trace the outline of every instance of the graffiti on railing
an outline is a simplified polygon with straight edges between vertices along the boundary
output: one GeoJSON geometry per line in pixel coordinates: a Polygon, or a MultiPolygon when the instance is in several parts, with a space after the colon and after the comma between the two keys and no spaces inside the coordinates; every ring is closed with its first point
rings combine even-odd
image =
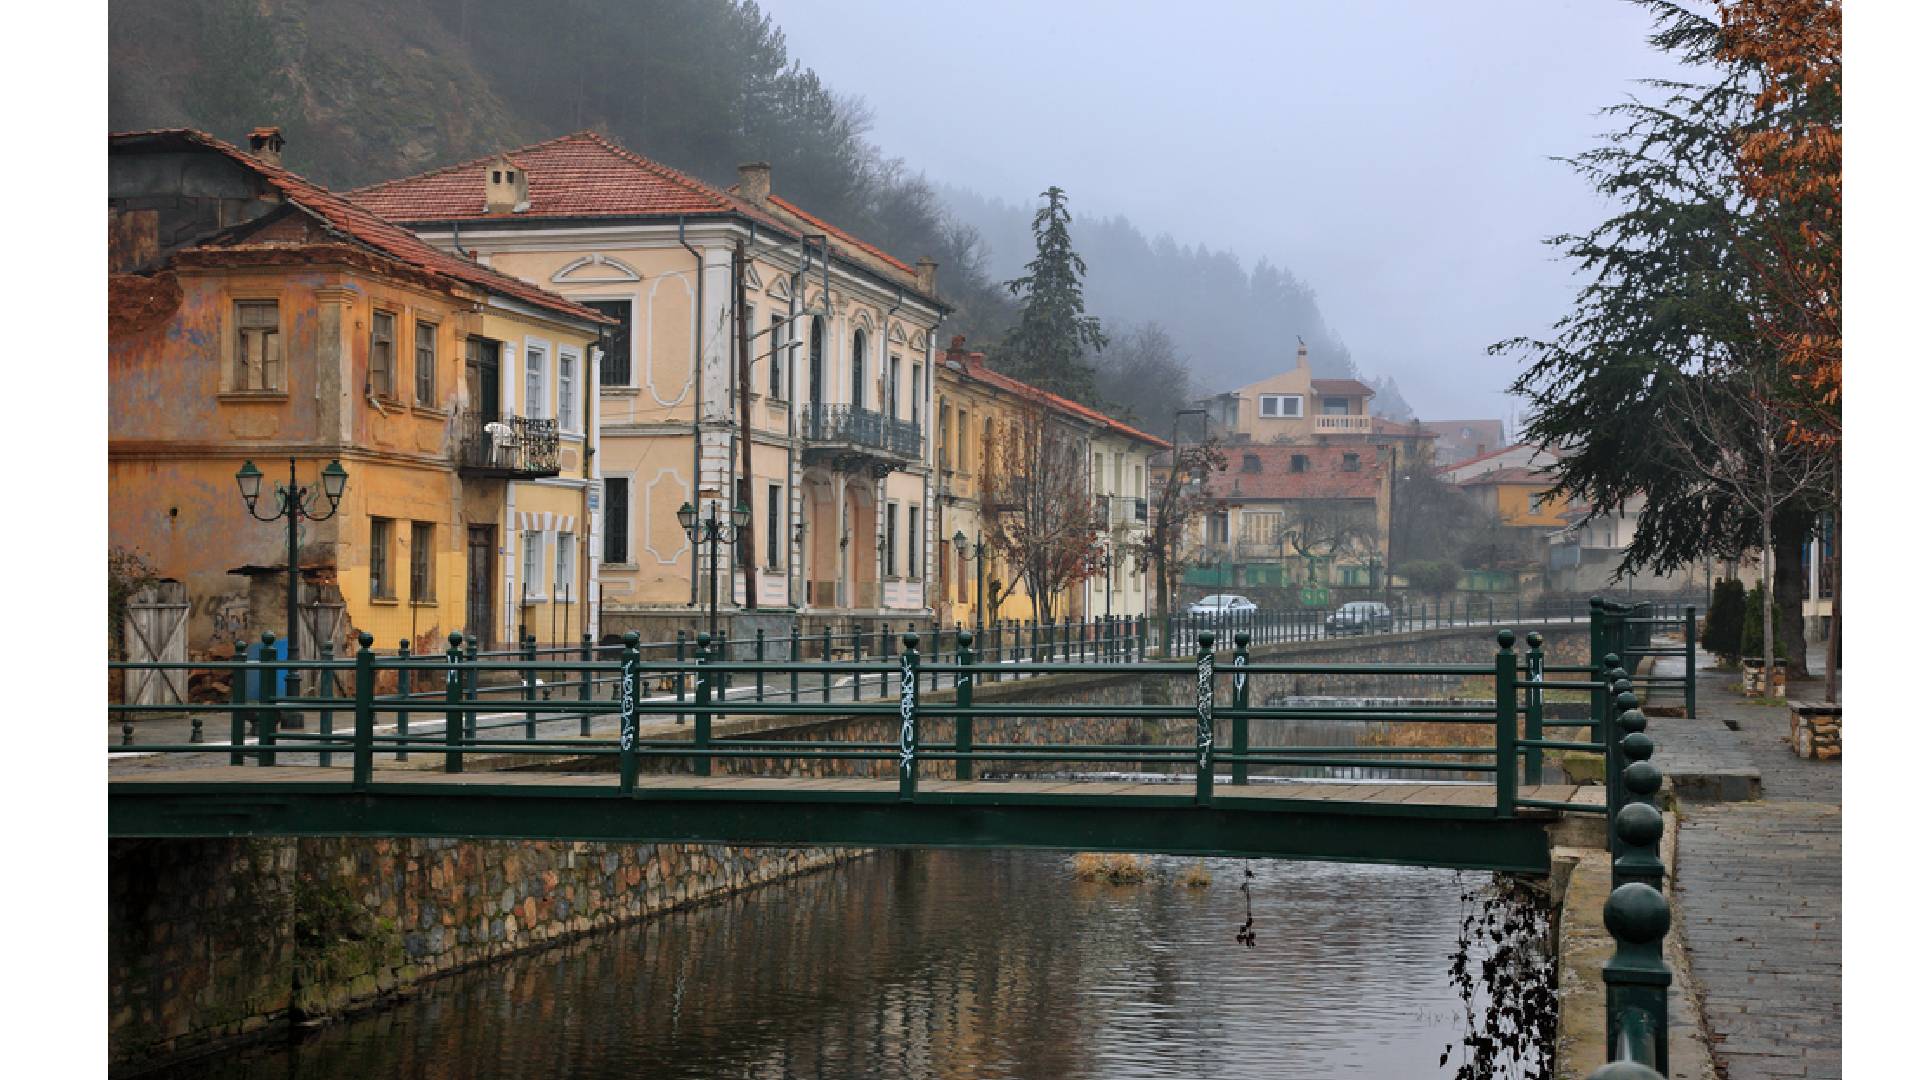
{"type": "Polygon", "coordinates": [[[620,746],[623,751],[632,751],[636,738],[635,657],[628,657],[623,661],[620,694],[621,725],[620,746]]]}
{"type": "Polygon", "coordinates": [[[900,752],[900,769],[903,774],[911,771],[916,751],[917,674],[914,668],[903,660],[900,677],[899,710],[901,721],[900,752]]]}
{"type": "Polygon", "coordinates": [[[1214,739],[1213,723],[1214,701],[1214,660],[1211,654],[1203,652],[1198,661],[1198,681],[1196,691],[1197,740],[1199,752],[1199,769],[1204,774],[1211,770],[1214,739]]]}

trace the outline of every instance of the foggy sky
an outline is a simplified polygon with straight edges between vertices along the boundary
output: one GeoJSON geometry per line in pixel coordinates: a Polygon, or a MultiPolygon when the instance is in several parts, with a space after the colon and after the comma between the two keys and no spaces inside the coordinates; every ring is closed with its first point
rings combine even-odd
{"type": "MultiPolygon", "coordinates": [[[[1679,68],[1644,42],[1651,25],[1644,10],[1623,0],[1370,0],[1228,4],[989,0],[933,5],[884,0],[759,0],[786,34],[790,53],[839,92],[864,97],[876,116],[870,140],[936,180],[1025,204],[1051,183],[1067,189],[1077,215],[1127,215],[1143,232],[1235,251],[1248,269],[1263,254],[1313,284],[1322,310],[1368,376],[1394,376],[1415,412],[1424,418],[1508,417],[1514,361],[1485,356],[1485,345],[1516,334],[1544,335],[1568,307],[1578,281],[1540,240],[1598,222],[1607,210],[1555,156],[1589,148],[1608,124],[1597,112],[1637,91],[1634,80],[1677,73],[1679,68]]],[[[1290,355],[1244,358],[1247,381],[1291,365],[1290,355]]]]}

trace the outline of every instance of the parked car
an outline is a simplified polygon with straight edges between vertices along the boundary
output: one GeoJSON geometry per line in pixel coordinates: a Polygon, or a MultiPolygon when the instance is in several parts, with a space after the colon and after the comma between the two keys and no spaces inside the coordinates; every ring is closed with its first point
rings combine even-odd
{"type": "Polygon", "coordinates": [[[1326,630],[1327,636],[1360,635],[1374,632],[1391,631],[1394,627],[1394,616],[1391,609],[1384,603],[1372,601],[1355,601],[1344,604],[1326,619],[1326,630]]]}
{"type": "Polygon", "coordinates": [[[1236,615],[1257,611],[1257,605],[1246,597],[1230,594],[1217,594],[1204,597],[1187,607],[1186,612],[1190,616],[1219,617],[1231,614],[1236,615]]]}

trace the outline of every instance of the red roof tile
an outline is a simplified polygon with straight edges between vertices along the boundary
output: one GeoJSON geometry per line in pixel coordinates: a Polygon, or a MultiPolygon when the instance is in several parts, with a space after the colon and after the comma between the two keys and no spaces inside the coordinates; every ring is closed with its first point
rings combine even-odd
{"type": "Polygon", "coordinates": [[[1044,407],[1067,413],[1093,425],[1108,428],[1123,436],[1164,450],[1171,449],[1171,443],[1114,419],[1089,407],[1018,380],[986,367],[984,353],[964,351],[965,337],[957,335],[951,339],[945,358],[949,364],[959,364],[961,372],[971,378],[1036,402],[1044,407]]]}
{"type": "Polygon", "coordinates": [[[595,132],[582,131],[505,152],[524,171],[528,188],[528,209],[509,215],[489,215],[485,208],[486,170],[502,154],[491,154],[417,175],[371,185],[351,192],[356,200],[393,220],[407,222],[556,218],[632,217],[731,214],[790,232],[826,232],[861,256],[858,263],[911,289],[917,284],[913,269],[900,260],[774,195],[765,208],[631,151],[595,132]]]}
{"type": "Polygon", "coordinates": [[[1550,485],[1557,481],[1555,477],[1547,471],[1528,467],[1508,467],[1481,474],[1459,482],[1461,486],[1488,484],[1507,484],[1550,485]]]}
{"type": "Polygon", "coordinates": [[[348,241],[435,276],[449,278],[494,294],[506,296],[573,319],[599,325],[613,322],[597,312],[521,280],[445,252],[349,198],[330,191],[282,167],[267,162],[206,133],[192,129],[179,128],[109,134],[110,143],[163,142],[171,140],[204,147],[226,155],[265,179],[290,203],[307,212],[328,230],[348,241]]]}
{"type": "Polygon", "coordinates": [[[1354,379],[1313,379],[1310,384],[1314,392],[1322,395],[1345,396],[1372,396],[1376,392],[1364,383],[1354,379]]]}
{"type": "Polygon", "coordinates": [[[1352,499],[1374,500],[1381,495],[1386,466],[1379,453],[1372,450],[1302,444],[1298,445],[1238,445],[1221,448],[1228,467],[1222,472],[1209,475],[1208,492],[1215,498],[1249,500],[1352,499]],[[1359,454],[1358,468],[1349,470],[1344,467],[1347,454],[1359,454]],[[1297,456],[1306,458],[1306,471],[1294,472],[1293,459],[1297,456]],[[1257,463],[1257,468],[1248,469],[1249,459],[1257,463]]]}

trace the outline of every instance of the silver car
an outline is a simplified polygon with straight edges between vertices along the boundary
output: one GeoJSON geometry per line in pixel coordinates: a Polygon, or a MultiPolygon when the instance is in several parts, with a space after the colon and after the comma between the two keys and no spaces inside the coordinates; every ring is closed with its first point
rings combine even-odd
{"type": "Polygon", "coordinates": [[[1394,617],[1390,608],[1384,603],[1372,601],[1355,601],[1344,604],[1326,619],[1326,632],[1328,636],[1361,635],[1376,632],[1391,631],[1394,627],[1394,617]]]}
{"type": "Polygon", "coordinates": [[[1217,594],[1204,597],[1187,607],[1186,614],[1191,616],[1212,617],[1216,618],[1228,615],[1238,615],[1257,611],[1257,605],[1246,597],[1232,594],[1217,594]]]}

